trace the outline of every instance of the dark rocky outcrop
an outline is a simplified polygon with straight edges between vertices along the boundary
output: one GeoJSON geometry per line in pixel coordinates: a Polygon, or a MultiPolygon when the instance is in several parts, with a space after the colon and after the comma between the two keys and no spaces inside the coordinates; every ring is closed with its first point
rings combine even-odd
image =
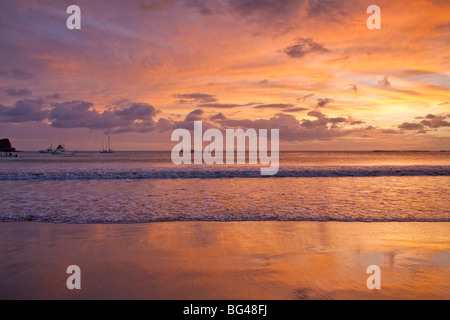
{"type": "Polygon", "coordinates": [[[14,152],[16,151],[15,148],[13,148],[9,139],[0,139],[0,152],[14,152]]]}

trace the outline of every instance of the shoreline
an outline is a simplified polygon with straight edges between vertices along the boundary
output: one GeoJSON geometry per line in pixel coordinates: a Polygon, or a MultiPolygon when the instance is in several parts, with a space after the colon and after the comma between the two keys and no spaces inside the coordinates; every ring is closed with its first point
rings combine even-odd
{"type": "Polygon", "coordinates": [[[357,299],[450,299],[450,222],[306,222],[278,221],[203,222],[199,221],[183,221],[134,224],[83,224],[19,222],[0,222],[0,299],[139,299],[162,300],[236,300],[357,299]],[[66,268],[70,265],[78,265],[81,270],[81,290],[68,290],[66,268]],[[369,265],[379,265],[381,272],[381,290],[369,290],[365,283],[370,275],[365,272],[369,265]]]}

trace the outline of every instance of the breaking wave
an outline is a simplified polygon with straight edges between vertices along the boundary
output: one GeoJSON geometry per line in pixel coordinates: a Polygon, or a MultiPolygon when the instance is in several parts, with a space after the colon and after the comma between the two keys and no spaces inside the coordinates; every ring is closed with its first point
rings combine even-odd
{"type": "Polygon", "coordinates": [[[8,168],[0,169],[0,180],[8,180],[12,181],[19,180],[118,180],[129,179],[133,180],[140,179],[197,179],[232,178],[251,178],[316,177],[361,177],[394,176],[450,176],[450,166],[333,166],[325,167],[321,166],[297,167],[281,167],[276,175],[272,176],[261,176],[260,171],[260,167],[211,167],[185,166],[183,167],[161,167],[139,168],[50,168],[32,168],[26,169],[8,168]]]}

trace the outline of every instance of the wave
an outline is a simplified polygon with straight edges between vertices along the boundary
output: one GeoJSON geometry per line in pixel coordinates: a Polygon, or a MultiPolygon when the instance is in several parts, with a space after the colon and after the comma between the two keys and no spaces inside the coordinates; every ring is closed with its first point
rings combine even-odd
{"type": "Polygon", "coordinates": [[[197,167],[161,167],[139,168],[56,168],[41,168],[17,169],[6,168],[0,169],[0,180],[7,180],[11,181],[20,180],[118,180],[129,179],[133,180],[140,179],[206,179],[229,178],[281,178],[292,177],[296,178],[319,177],[371,177],[394,176],[450,176],[450,166],[346,166],[314,167],[281,167],[276,175],[272,176],[261,176],[259,167],[197,167]]]}

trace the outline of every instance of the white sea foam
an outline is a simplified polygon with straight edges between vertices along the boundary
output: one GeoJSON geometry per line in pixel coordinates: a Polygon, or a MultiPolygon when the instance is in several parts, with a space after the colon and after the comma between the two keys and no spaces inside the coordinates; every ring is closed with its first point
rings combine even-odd
{"type": "MultiPolygon", "coordinates": [[[[194,179],[231,178],[261,178],[258,168],[241,166],[227,167],[206,167],[198,166],[196,167],[161,167],[139,168],[115,167],[99,168],[95,167],[69,168],[6,168],[0,169],[0,180],[108,180],[131,179],[194,179]]],[[[392,176],[450,176],[450,166],[313,166],[295,167],[283,166],[274,177],[365,177],[392,176]]]]}

